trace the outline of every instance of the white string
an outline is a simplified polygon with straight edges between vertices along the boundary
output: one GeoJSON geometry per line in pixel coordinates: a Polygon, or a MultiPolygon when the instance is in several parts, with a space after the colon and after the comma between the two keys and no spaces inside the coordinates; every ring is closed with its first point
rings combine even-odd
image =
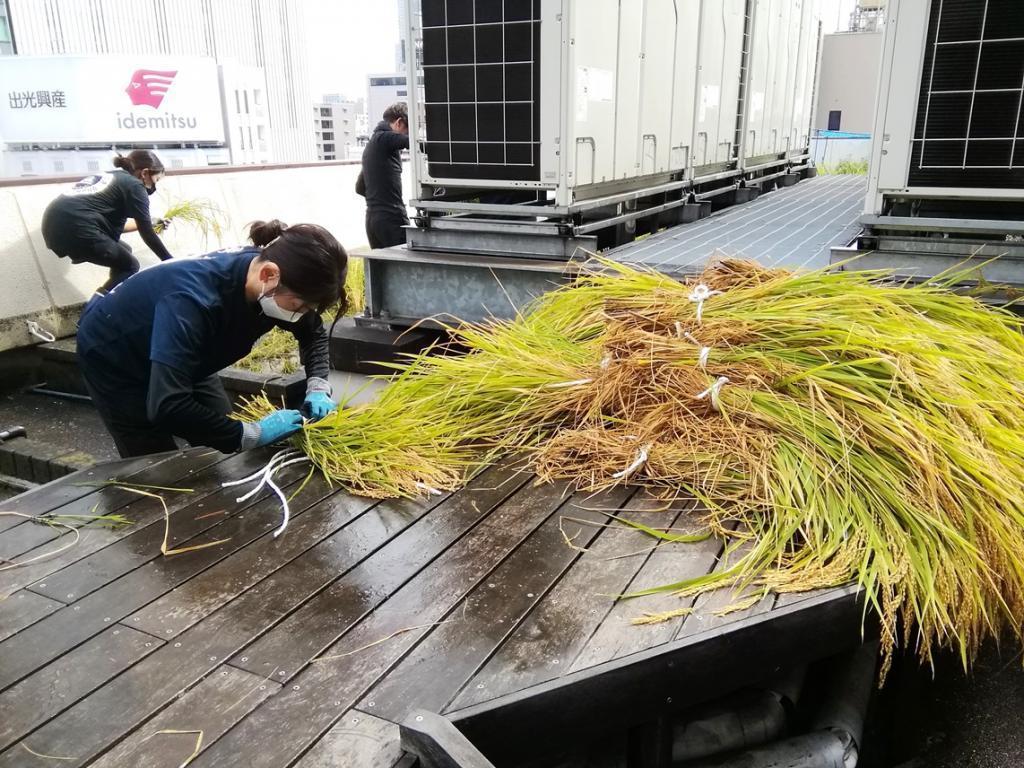
{"type": "Polygon", "coordinates": [[[55,336],[41,327],[37,322],[30,320],[26,321],[29,333],[45,342],[50,343],[55,341],[55,336]]]}
{"type": "Polygon", "coordinates": [[[290,519],[290,510],[287,498],[273,479],[274,474],[286,467],[301,463],[309,462],[310,459],[294,449],[285,449],[275,453],[263,468],[241,480],[231,481],[222,483],[222,487],[228,487],[240,485],[247,482],[258,481],[254,488],[244,495],[236,499],[236,503],[241,503],[256,495],[266,484],[276,494],[282,504],[283,518],[281,525],[273,534],[274,538],[278,537],[286,529],[290,519]]]}
{"type": "Polygon", "coordinates": [[[696,399],[702,400],[710,395],[712,407],[715,411],[720,411],[719,397],[719,393],[724,384],[729,383],[729,378],[721,375],[710,387],[696,396],[696,399]]]}
{"type": "Polygon", "coordinates": [[[424,483],[420,482],[416,482],[415,487],[419,489],[424,491],[430,495],[438,496],[443,495],[443,492],[424,483]]]}
{"type": "Polygon", "coordinates": [[[703,346],[688,332],[684,332],[682,336],[694,344],[700,347],[698,362],[702,370],[706,370],[707,363],[710,355],[711,347],[703,346]]]}
{"type": "Polygon", "coordinates": [[[274,531],[273,538],[277,538],[287,528],[290,518],[290,511],[288,501],[280,488],[268,477],[266,482],[269,486],[277,495],[281,502],[283,510],[283,517],[282,522],[278,529],[274,531]]]}
{"type": "Polygon", "coordinates": [[[286,449],[276,452],[268,464],[246,477],[238,480],[221,483],[222,488],[240,485],[254,480],[263,475],[268,467],[277,461],[289,456],[298,455],[300,452],[294,449],[286,449]]]}
{"type": "Polygon", "coordinates": [[[702,314],[704,302],[713,295],[719,295],[723,291],[712,290],[705,284],[701,283],[693,287],[688,297],[691,302],[697,303],[696,316],[698,324],[702,324],[702,314]]]}
{"type": "Polygon", "coordinates": [[[640,448],[636,458],[628,467],[621,471],[617,472],[612,475],[612,479],[623,479],[629,476],[646,462],[648,458],[648,453],[651,447],[649,444],[640,448]]]}
{"type": "Polygon", "coordinates": [[[684,332],[682,325],[678,320],[674,322],[677,339],[678,338],[690,337],[689,336],[688,332],[684,332]]]}
{"type": "Polygon", "coordinates": [[[600,369],[607,369],[611,363],[612,357],[610,353],[605,355],[600,362],[600,369]]]}
{"type": "Polygon", "coordinates": [[[261,490],[264,485],[270,481],[274,474],[285,467],[309,461],[308,457],[301,457],[299,458],[291,459],[266,470],[261,480],[254,488],[244,495],[236,499],[236,503],[241,503],[256,495],[261,490]]]}

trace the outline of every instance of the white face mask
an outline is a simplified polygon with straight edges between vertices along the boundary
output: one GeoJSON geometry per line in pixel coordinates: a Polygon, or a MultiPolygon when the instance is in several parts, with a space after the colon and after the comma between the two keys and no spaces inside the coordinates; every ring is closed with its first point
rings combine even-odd
{"type": "Polygon", "coordinates": [[[296,311],[290,311],[281,307],[272,296],[266,295],[265,282],[263,290],[258,300],[261,310],[266,317],[288,323],[293,323],[298,321],[303,316],[304,311],[300,310],[296,311]]]}

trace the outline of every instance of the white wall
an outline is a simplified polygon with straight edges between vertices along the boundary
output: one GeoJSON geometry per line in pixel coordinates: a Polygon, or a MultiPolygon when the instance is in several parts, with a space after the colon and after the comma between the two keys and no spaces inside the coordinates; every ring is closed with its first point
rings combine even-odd
{"type": "MultiPolygon", "coordinates": [[[[326,164],[242,171],[229,169],[210,173],[167,175],[150,201],[153,214],[158,217],[173,200],[208,198],[225,211],[223,241],[205,243],[199,233],[178,221],[167,232],[163,240],[175,257],[197,255],[244,243],[247,223],[259,219],[278,218],[288,223],[316,223],[329,229],[349,251],[366,247],[364,201],[353,192],[359,164],[326,164]]],[[[0,351],[36,342],[27,331],[26,320],[35,319],[60,335],[72,334],[78,306],[106,279],[107,270],[90,264],[75,265],[46,249],[39,228],[45,206],[69,184],[68,180],[57,183],[0,186],[0,265],[5,279],[0,310],[0,351]]],[[[137,234],[124,235],[145,268],[158,262],[155,256],[146,248],[137,234]]],[[[405,198],[409,198],[409,174],[404,172],[405,198]]]]}

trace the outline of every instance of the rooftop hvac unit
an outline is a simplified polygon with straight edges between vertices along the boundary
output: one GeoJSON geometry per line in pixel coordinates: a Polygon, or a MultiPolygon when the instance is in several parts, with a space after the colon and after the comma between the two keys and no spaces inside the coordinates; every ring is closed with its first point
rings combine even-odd
{"type": "Polygon", "coordinates": [[[884,44],[867,213],[899,212],[912,203],[925,210],[963,214],[965,209],[980,211],[988,201],[1024,199],[1024,122],[1021,103],[1024,92],[1024,2],[1011,0],[891,0],[884,44]],[[941,201],[974,200],[975,205],[943,205],[941,201]]]}
{"type": "MultiPolygon", "coordinates": [[[[911,279],[925,278],[973,262],[983,267],[986,282],[1024,285],[1024,4],[1019,0],[890,0],[884,39],[863,232],[856,247],[863,255],[854,265],[858,268],[887,268],[911,279]]],[[[850,253],[834,249],[833,260],[845,260],[850,253]]]]}
{"type": "Polygon", "coordinates": [[[747,165],[783,165],[807,154],[818,33],[817,0],[422,0],[422,15],[409,14],[413,39],[422,38],[424,84],[416,109],[419,120],[414,133],[422,151],[414,153],[416,179],[429,200],[440,189],[471,188],[551,190],[554,204],[564,206],[625,190],[641,189],[672,181],[691,181],[723,172],[741,173],[747,165]]]}

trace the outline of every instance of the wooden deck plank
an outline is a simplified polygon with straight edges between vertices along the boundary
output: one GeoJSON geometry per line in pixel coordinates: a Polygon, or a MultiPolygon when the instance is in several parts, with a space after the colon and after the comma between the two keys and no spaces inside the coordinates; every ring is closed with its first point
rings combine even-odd
{"type": "MultiPolygon", "coordinates": [[[[380,505],[269,576],[247,592],[203,620],[39,729],[33,736],[38,751],[76,758],[65,766],[84,765],[117,742],[125,732],[133,730],[252,641],[322,589],[420,519],[431,508],[427,504],[409,504],[419,512],[395,511],[380,505]]],[[[0,754],[0,766],[20,766],[22,756],[10,749],[0,754]]],[[[268,535],[252,546],[274,542],[268,535]]],[[[409,547],[408,542],[401,542],[398,549],[409,547]]]]}
{"type": "Polygon", "coordinates": [[[92,764],[91,768],[178,768],[195,748],[196,734],[156,734],[163,730],[203,730],[202,748],[206,749],[266,698],[274,694],[281,687],[277,684],[223,664],[164,710],[129,733],[126,738],[92,764]]]}
{"type": "MultiPolygon", "coordinates": [[[[127,466],[138,470],[124,475],[119,474],[108,465],[72,474],[40,488],[18,496],[3,505],[4,511],[14,511],[34,515],[46,513],[71,514],[87,514],[98,504],[96,514],[109,514],[138,499],[137,495],[116,487],[101,485],[106,481],[124,481],[140,484],[173,485],[196,475],[207,467],[224,460],[226,456],[217,452],[193,449],[168,455],[164,457],[140,457],[129,462],[127,466]]],[[[0,529],[0,542],[7,540],[14,532],[10,529],[34,525],[22,518],[3,516],[0,520],[5,523],[0,529]]]]}
{"type": "Polygon", "coordinates": [[[284,680],[294,674],[338,638],[353,624],[385,600],[406,581],[463,535],[519,488],[527,479],[508,466],[499,466],[485,471],[464,490],[439,506],[435,512],[417,523],[413,531],[358,567],[344,578],[331,585],[230,662],[256,674],[265,674],[274,667],[285,673],[284,680]]]}
{"type": "MultiPolygon", "coordinates": [[[[165,529],[165,518],[163,507],[158,499],[140,496],[138,501],[126,509],[137,522],[132,526],[105,532],[110,544],[47,576],[45,580],[29,587],[32,591],[54,599],[70,602],[83,597],[121,576],[142,566],[160,556],[160,548],[165,529]]],[[[225,461],[207,470],[191,484],[194,494],[166,493],[162,496],[170,514],[170,537],[167,544],[172,549],[221,523],[240,509],[235,500],[247,490],[235,487],[221,488],[223,482],[243,477],[265,464],[265,456],[247,458],[241,453],[236,460],[225,461]]],[[[262,496],[269,498],[269,491],[262,496]]]]}
{"type": "MultiPolygon", "coordinates": [[[[581,527],[573,543],[585,549],[597,538],[608,518],[596,508],[618,509],[630,498],[632,491],[619,488],[597,496],[576,494],[541,526],[461,601],[451,613],[450,622],[437,627],[357,703],[357,708],[366,709],[374,702],[374,713],[397,723],[403,722],[416,708],[440,713],[492,654],[533,609],[547,601],[549,592],[580,556],[580,552],[567,546],[563,534],[563,516],[571,517],[591,523],[581,527]]],[[[559,657],[555,656],[536,658],[537,664],[546,669],[559,671],[559,657]]],[[[586,600],[577,592],[577,600],[586,600]]]]}
{"type": "MultiPolygon", "coordinates": [[[[144,482],[137,477],[139,473],[163,463],[182,454],[178,452],[172,454],[138,457],[105,463],[99,467],[81,470],[20,494],[4,502],[2,509],[36,515],[55,509],[88,495],[97,493],[97,489],[82,484],[99,480],[118,478],[135,482],[144,482]]],[[[24,522],[20,517],[0,517],[0,533],[24,522]]]]}
{"type": "MultiPolygon", "coordinates": [[[[79,527],[77,543],[59,554],[29,565],[0,573],[0,594],[35,584],[41,584],[47,576],[98,551],[132,533],[135,528],[163,520],[163,509],[156,500],[118,488],[104,488],[96,494],[60,510],[63,515],[70,510],[80,514],[93,514],[92,507],[99,501],[101,505],[94,514],[119,513],[134,521],[134,525],[126,528],[112,529],[95,523],[79,527]]],[[[195,501],[193,495],[163,492],[168,508],[171,513],[195,501]]],[[[75,536],[65,531],[62,538],[24,554],[25,559],[58,549],[75,536]]],[[[206,470],[220,473],[221,461],[213,465],[200,464],[201,469],[190,474],[187,469],[184,478],[188,482],[202,481],[206,470]]],[[[174,487],[180,469],[159,484],[174,487]]],[[[35,523],[25,523],[34,528],[46,528],[35,523]]],[[[259,461],[255,455],[248,461],[259,461]]]]}
{"type": "Polygon", "coordinates": [[[324,656],[346,655],[309,664],[279,694],[263,704],[196,762],[195,767],[250,768],[287,766],[334,725],[355,701],[430,630],[420,627],[441,621],[461,599],[516,547],[564,503],[565,484],[550,486],[527,485],[486,517],[467,534],[442,543],[442,554],[423,568],[419,563],[408,563],[403,574],[393,574],[409,547],[396,539],[365,563],[367,567],[345,579],[350,589],[365,589],[366,579],[402,585],[381,607],[356,604],[348,622],[361,618],[366,607],[378,607],[326,650],[324,656]],[[388,568],[388,559],[400,559],[388,568]]]}
{"type": "MultiPolygon", "coordinates": [[[[733,606],[739,606],[754,594],[747,590],[738,591],[733,587],[724,587],[698,596],[693,602],[693,612],[683,618],[682,624],[678,627],[675,638],[680,639],[697,634],[770,611],[776,598],[771,594],[763,596],[754,604],[740,610],[733,610],[733,606]]],[[[721,571],[736,564],[751,548],[751,542],[743,542],[729,552],[723,554],[714,570],[721,571]]]]}
{"type": "Polygon", "coordinates": [[[295,764],[293,768],[392,768],[404,754],[400,744],[399,725],[363,712],[353,710],[344,714],[332,728],[295,764]]]}
{"type": "Polygon", "coordinates": [[[4,598],[0,598],[0,642],[6,639],[19,631],[61,608],[64,604],[25,590],[21,590],[4,598]]]}
{"type": "MultiPolygon", "coordinates": [[[[354,520],[377,505],[378,501],[340,493],[316,507],[314,512],[294,519],[283,536],[275,540],[257,542],[199,574],[125,619],[125,623],[160,637],[173,638],[241,594],[295,558],[346,528],[354,520]]],[[[397,514],[414,514],[405,510],[407,505],[399,501],[381,503],[397,514]]],[[[320,485],[326,488],[326,481],[319,476],[310,481],[310,485],[320,485]]]]}
{"type": "MultiPolygon", "coordinates": [[[[635,626],[630,621],[646,612],[653,613],[674,610],[691,606],[692,599],[683,599],[666,592],[633,599],[618,600],[568,669],[574,672],[671,641],[682,621],[682,617],[661,623],[635,626]]],[[[705,574],[714,567],[722,548],[722,542],[713,537],[704,541],[693,543],[665,543],[652,553],[626,588],[626,593],[650,588],[705,574]]],[[[677,533],[696,534],[706,530],[701,521],[702,511],[693,501],[684,501],[680,512],[672,524],[677,533]]]]}
{"type": "Polygon", "coordinates": [[[0,749],[10,746],[77,701],[163,644],[160,640],[126,627],[113,626],[0,694],[0,749]]]}
{"type": "MultiPolygon", "coordinates": [[[[466,686],[450,706],[458,709],[560,676],[572,663],[617,602],[616,596],[624,592],[640,567],[645,563],[655,540],[641,531],[617,524],[602,530],[597,538],[529,615],[501,645],[494,655],[466,686]]],[[[619,513],[630,520],[652,527],[672,526],[679,510],[666,510],[665,505],[645,494],[637,493],[619,513]]],[[[569,536],[583,533],[583,527],[566,520],[565,529],[569,536]]]]}
{"type": "MultiPolygon", "coordinates": [[[[75,603],[57,611],[8,639],[0,643],[0,690],[6,687],[117,621],[145,605],[258,537],[267,535],[277,521],[277,498],[260,500],[248,508],[253,514],[234,516],[203,533],[195,543],[199,544],[227,538],[226,543],[181,555],[155,559],[144,566],[119,578],[75,603]]],[[[293,483],[302,475],[298,467],[289,467],[282,471],[282,479],[289,476],[293,483]]],[[[300,510],[306,505],[297,503],[296,508],[300,510]]]]}

